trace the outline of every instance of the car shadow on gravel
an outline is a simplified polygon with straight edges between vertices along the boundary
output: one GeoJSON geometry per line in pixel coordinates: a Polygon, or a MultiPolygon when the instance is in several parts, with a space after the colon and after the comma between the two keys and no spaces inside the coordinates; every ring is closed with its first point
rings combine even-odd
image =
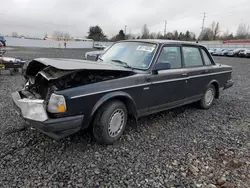
{"type": "MultiPolygon", "coordinates": [[[[193,110],[198,110],[197,105],[198,104],[194,103],[193,104],[189,104],[184,106],[175,108],[173,109],[167,110],[150,115],[144,117],[138,118],[138,125],[133,117],[129,117],[127,126],[126,127],[122,137],[126,137],[127,135],[132,134],[135,132],[139,131],[144,128],[149,128],[153,126],[154,122],[155,122],[159,119],[164,118],[168,119],[169,118],[174,118],[179,116],[184,113],[182,112],[193,110]]],[[[80,143],[85,144],[97,144],[93,136],[92,131],[92,127],[90,127],[85,130],[81,130],[78,132],[66,138],[62,139],[62,141],[69,140],[71,140],[71,142],[76,144],[80,143]]],[[[112,145],[115,145],[121,143],[121,140],[118,140],[117,142],[112,145]]]]}
{"type": "Polygon", "coordinates": [[[138,119],[138,126],[133,118],[130,118],[127,126],[125,130],[125,134],[129,134],[130,131],[135,131],[142,126],[145,125],[149,127],[153,126],[154,123],[158,120],[163,118],[167,120],[168,118],[172,119],[179,116],[185,112],[188,111],[195,110],[199,110],[197,107],[197,103],[194,103],[186,105],[183,106],[168,110],[166,110],[153,114],[139,118],[138,119]]]}
{"type": "MultiPolygon", "coordinates": [[[[24,138],[22,139],[28,138],[32,140],[37,144],[42,143],[46,143],[53,148],[54,143],[58,148],[58,145],[67,145],[70,143],[73,149],[76,145],[82,152],[87,146],[91,146],[98,145],[105,148],[105,146],[102,146],[96,142],[93,136],[91,127],[85,130],[81,130],[78,132],[68,137],[59,140],[55,140],[42,133],[28,125],[24,123],[24,125],[19,129],[15,129],[6,131],[5,136],[13,136],[17,138],[24,138]]],[[[143,129],[154,129],[153,124],[159,120],[163,118],[167,120],[168,119],[172,119],[178,117],[186,111],[197,110],[196,104],[192,104],[177,108],[170,110],[168,110],[157,113],[143,117],[138,119],[138,125],[133,118],[129,118],[127,126],[124,132],[122,137],[126,137],[136,132],[140,132],[143,129]]],[[[127,140],[121,139],[112,145],[120,145],[127,140]]]]}

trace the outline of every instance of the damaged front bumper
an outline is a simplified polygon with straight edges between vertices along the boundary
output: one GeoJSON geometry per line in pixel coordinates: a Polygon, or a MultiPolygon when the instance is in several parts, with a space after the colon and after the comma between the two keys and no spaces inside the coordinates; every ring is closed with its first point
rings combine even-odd
{"type": "Polygon", "coordinates": [[[36,99],[21,98],[19,92],[16,92],[12,93],[12,98],[16,112],[21,116],[26,119],[35,120],[33,121],[38,121],[42,122],[48,120],[48,116],[47,114],[45,105],[44,100],[36,99]]]}
{"type": "Polygon", "coordinates": [[[46,110],[46,106],[44,100],[35,99],[21,98],[19,92],[16,92],[12,93],[12,98],[15,110],[19,116],[20,116],[33,127],[39,130],[49,136],[55,139],[60,139],[70,135],[80,130],[82,125],[84,116],[82,115],[59,118],[57,118],[53,119],[49,117],[46,110]]]}

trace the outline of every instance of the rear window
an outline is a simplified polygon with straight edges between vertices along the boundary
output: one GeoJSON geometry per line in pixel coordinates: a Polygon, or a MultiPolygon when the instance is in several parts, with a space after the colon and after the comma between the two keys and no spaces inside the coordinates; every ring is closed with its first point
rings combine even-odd
{"type": "Polygon", "coordinates": [[[203,63],[201,55],[198,47],[193,47],[195,46],[189,47],[185,47],[187,46],[183,47],[183,51],[184,59],[186,67],[203,66],[203,63]]]}
{"type": "Polygon", "coordinates": [[[208,54],[203,50],[205,49],[201,49],[203,56],[205,64],[206,65],[211,65],[212,63],[208,56],[208,54]]]}

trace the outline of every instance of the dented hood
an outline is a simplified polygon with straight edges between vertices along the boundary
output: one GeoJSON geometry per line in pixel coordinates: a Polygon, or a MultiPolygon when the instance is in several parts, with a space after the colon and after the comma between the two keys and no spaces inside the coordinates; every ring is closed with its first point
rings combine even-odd
{"type": "Polygon", "coordinates": [[[72,59],[66,59],[52,58],[54,59],[46,58],[38,58],[40,59],[35,59],[29,63],[26,70],[25,77],[27,78],[29,77],[34,79],[37,75],[41,75],[48,80],[52,80],[57,79],[70,74],[85,70],[100,71],[100,72],[105,71],[109,71],[130,72],[133,70],[118,65],[118,66],[102,62],[95,62],[82,60],[72,59]]]}
{"type": "Polygon", "coordinates": [[[131,69],[123,67],[124,66],[114,65],[102,62],[96,62],[84,60],[72,59],[52,58],[37,58],[39,59],[35,59],[28,64],[27,70],[32,67],[36,65],[34,64],[42,64],[46,66],[51,66],[58,69],[63,70],[108,70],[127,71],[132,71],[131,69]]]}

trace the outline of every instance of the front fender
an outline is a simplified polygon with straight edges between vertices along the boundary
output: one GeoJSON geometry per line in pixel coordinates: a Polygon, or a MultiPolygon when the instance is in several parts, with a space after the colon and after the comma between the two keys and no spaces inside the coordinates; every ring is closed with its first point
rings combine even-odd
{"type": "Polygon", "coordinates": [[[95,113],[99,108],[102,105],[106,102],[112,99],[119,99],[123,102],[124,102],[131,114],[132,113],[136,118],[137,116],[137,111],[136,104],[133,99],[128,93],[122,91],[119,91],[115,92],[109,93],[100,98],[97,102],[93,108],[91,113],[91,117],[93,117],[95,113]]]}

